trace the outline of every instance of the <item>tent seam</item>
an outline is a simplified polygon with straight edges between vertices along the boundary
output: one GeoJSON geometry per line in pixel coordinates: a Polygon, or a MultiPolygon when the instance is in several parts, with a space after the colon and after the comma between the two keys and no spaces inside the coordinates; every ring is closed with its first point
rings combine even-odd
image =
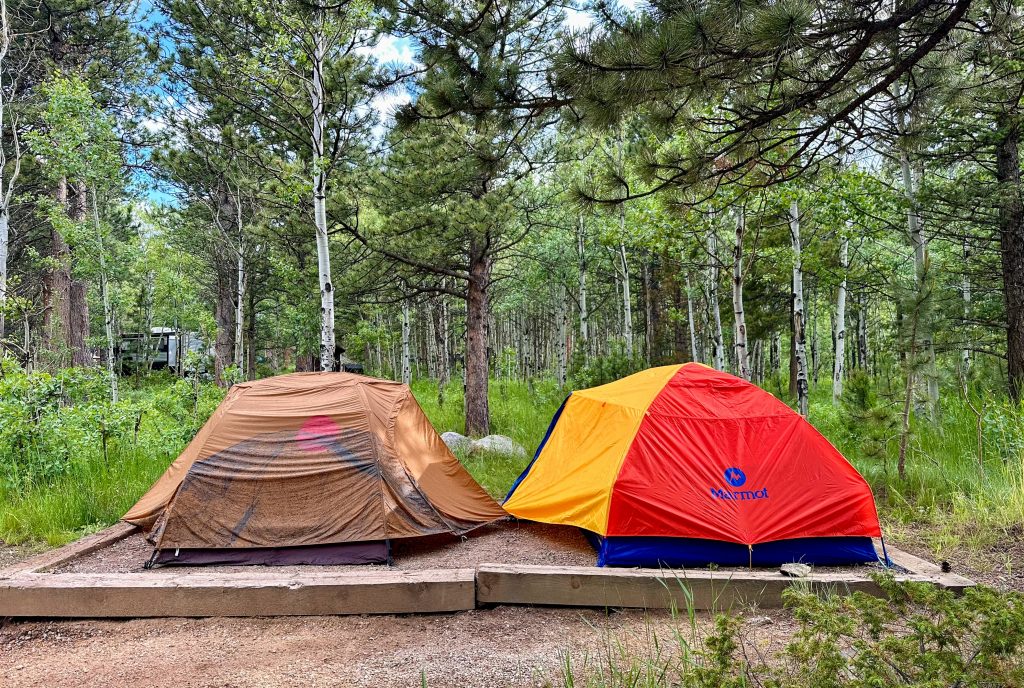
{"type": "MultiPolygon", "coordinates": [[[[394,437],[397,419],[409,398],[414,396],[409,388],[406,394],[399,399],[394,406],[394,411],[389,418],[387,433],[389,448],[394,449],[394,456],[410,483],[425,503],[438,519],[451,533],[460,534],[465,531],[452,523],[440,512],[429,497],[424,493],[417,480],[414,479],[395,447],[394,437]]],[[[382,483],[386,482],[382,472],[382,483]]]]}
{"type": "Polygon", "coordinates": [[[648,416],[650,405],[664,392],[665,388],[673,378],[681,372],[684,364],[680,364],[664,381],[660,388],[652,397],[640,414],[638,420],[633,428],[632,435],[619,461],[615,472],[615,476],[610,485],[605,506],[605,520],[603,537],[608,537],[611,509],[611,504],[615,489],[627,457],[632,448],[643,422],[648,416]]]}
{"type": "Polygon", "coordinates": [[[371,442],[374,447],[374,460],[377,470],[377,480],[380,506],[381,524],[383,539],[388,540],[387,513],[383,487],[385,480],[383,471],[380,464],[380,452],[377,446],[377,439],[372,427],[373,423],[371,418],[369,401],[363,385],[356,385],[357,390],[363,406],[363,413],[369,433],[371,442]]]}

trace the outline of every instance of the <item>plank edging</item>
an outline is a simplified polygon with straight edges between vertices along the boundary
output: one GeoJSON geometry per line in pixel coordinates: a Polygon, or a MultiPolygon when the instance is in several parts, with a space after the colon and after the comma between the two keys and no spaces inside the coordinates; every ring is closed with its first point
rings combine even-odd
{"type": "Polygon", "coordinates": [[[245,573],[185,574],[158,577],[141,574],[62,574],[28,573],[0,581],[0,617],[121,618],[234,616],[275,616],[426,613],[465,611],[476,608],[476,570],[467,568],[412,571],[351,572],[266,576],[245,573]]]}
{"type": "Polygon", "coordinates": [[[0,580],[8,579],[17,575],[28,573],[41,572],[61,565],[78,558],[109,546],[134,534],[139,529],[135,525],[120,521],[115,524],[96,533],[84,537],[61,547],[38,554],[0,570],[0,580]]]}

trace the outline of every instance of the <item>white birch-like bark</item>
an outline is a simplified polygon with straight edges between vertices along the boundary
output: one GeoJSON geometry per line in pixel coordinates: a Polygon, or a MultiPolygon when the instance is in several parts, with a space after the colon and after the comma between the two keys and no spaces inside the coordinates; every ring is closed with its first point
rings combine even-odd
{"type": "MultiPolygon", "coordinates": [[[[10,209],[16,182],[20,172],[21,152],[16,123],[12,119],[11,131],[14,161],[10,177],[4,178],[8,160],[2,146],[0,146],[0,351],[5,334],[6,318],[6,309],[8,297],[8,269],[10,234],[10,209]]],[[[0,75],[5,74],[5,64],[11,43],[11,33],[6,0],[0,0],[0,75]]],[[[4,85],[0,83],[0,139],[4,134],[8,104],[5,99],[4,85]]]]}
{"type": "Polygon", "coordinates": [[[568,362],[568,309],[566,305],[565,285],[559,284],[557,292],[556,312],[557,326],[557,344],[556,351],[557,379],[560,388],[564,388],[567,382],[568,362]]]}
{"type": "Polygon", "coordinates": [[[838,403],[843,393],[843,388],[845,364],[846,316],[847,286],[847,276],[849,265],[848,253],[849,245],[849,237],[845,235],[841,239],[840,252],[840,267],[842,274],[842,279],[838,288],[835,323],[835,349],[834,354],[832,398],[834,403],[838,403]]]}
{"type": "MultiPolygon", "coordinates": [[[[626,211],[625,204],[621,203],[618,208],[619,232],[620,241],[619,252],[623,281],[622,295],[623,299],[623,335],[625,342],[626,354],[629,358],[633,358],[633,338],[632,311],[630,287],[630,277],[626,249],[624,242],[625,238],[626,211]]],[[[625,180],[624,145],[624,128],[620,127],[618,139],[618,163],[619,173],[625,180]]]]}
{"type": "MultiPolygon", "coordinates": [[[[8,207],[6,203],[0,208],[0,351],[2,351],[6,325],[7,287],[9,246],[9,216],[8,207]]],[[[2,167],[0,167],[0,175],[2,175],[2,167]]]]}
{"type": "Polygon", "coordinates": [[[722,328],[720,308],[718,294],[719,268],[717,254],[717,240],[713,226],[708,236],[708,251],[710,262],[708,276],[708,293],[713,325],[712,336],[713,358],[713,367],[718,370],[725,370],[724,349],[724,337],[722,328]]]}
{"type": "MultiPolygon", "coordinates": [[[[909,155],[905,150],[900,150],[900,166],[905,195],[908,202],[907,216],[908,234],[913,253],[916,285],[920,292],[925,288],[924,281],[927,268],[928,252],[928,240],[924,234],[917,204],[917,196],[921,178],[915,179],[909,155]]],[[[925,378],[929,414],[933,415],[937,406],[939,393],[938,380],[935,368],[935,354],[932,330],[928,318],[919,319],[917,325],[918,338],[926,360],[925,378]]]]}
{"type": "Polygon", "coordinates": [[[744,279],[743,264],[743,249],[745,230],[745,209],[741,207],[738,212],[733,250],[732,299],[733,299],[735,352],[737,369],[737,374],[745,380],[751,379],[748,351],[747,332],[743,299],[743,283],[744,279]]]}
{"type": "Polygon", "coordinates": [[[325,170],[325,104],[324,63],[326,44],[321,13],[314,28],[311,83],[308,87],[312,109],[312,159],[313,171],[312,186],[321,308],[320,349],[320,370],[329,371],[334,370],[335,333],[334,310],[334,289],[332,280],[329,241],[326,213],[327,177],[325,170]]]}
{"type": "MultiPolygon", "coordinates": [[[[628,358],[633,358],[634,346],[632,320],[632,312],[629,269],[625,244],[619,243],[619,254],[622,272],[623,325],[623,332],[626,354],[628,358]]],[[[624,232],[624,207],[620,211],[620,229],[624,232]]]]}
{"type": "Polygon", "coordinates": [[[692,292],[689,274],[685,275],[685,284],[687,304],[687,312],[690,346],[691,361],[699,362],[696,331],[694,314],[692,302],[692,292]]]}
{"type": "Polygon", "coordinates": [[[797,392],[799,413],[806,418],[808,414],[809,396],[809,389],[804,321],[803,282],[799,208],[798,203],[795,199],[790,203],[789,222],[793,254],[793,268],[792,275],[794,342],[797,371],[797,392]]]}
{"type": "Polygon", "coordinates": [[[408,299],[404,299],[402,303],[402,382],[407,385],[411,384],[411,359],[410,336],[411,332],[410,319],[410,311],[408,299]]]}
{"type": "Polygon", "coordinates": [[[972,363],[971,350],[969,346],[970,339],[968,335],[971,331],[970,319],[971,315],[972,287],[969,274],[967,270],[970,264],[971,252],[969,243],[965,237],[963,244],[963,264],[964,272],[961,285],[963,302],[965,344],[961,354],[961,365],[962,373],[965,378],[970,370],[972,363]]]}
{"type": "Polygon", "coordinates": [[[244,371],[244,343],[243,339],[245,284],[245,264],[244,257],[245,247],[243,235],[242,212],[242,205],[240,193],[236,193],[236,226],[238,233],[238,243],[236,248],[237,256],[237,276],[235,314],[235,326],[234,363],[238,371],[244,371]]]}
{"type": "Polygon", "coordinates": [[[579,274],[578,291],[580,318],[580,345],[585,361],[589,361],[590,353],[589,325],[587,281],[586,238],[586,229],[584,219],[581,214],[579,221],[579,225],[577,233],[578,259],[578,270],[579,274]]]}
{"type": "Polygon", "coordinates": [[[116,372],[114,354],[113,312],[106,269],[105,252],[99,215],[96,190],[91,188],[94,226],[96,236],[100,274],[100,284],[104,315],[104,326],[106,341],[106,359],[112,402],[118,403],[118,380],[116,372]]]}

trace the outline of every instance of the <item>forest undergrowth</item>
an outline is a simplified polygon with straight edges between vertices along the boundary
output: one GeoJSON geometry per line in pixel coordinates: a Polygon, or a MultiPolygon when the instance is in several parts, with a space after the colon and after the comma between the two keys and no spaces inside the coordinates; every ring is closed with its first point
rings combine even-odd
{"type": "MultiPolygon", "coordinates": [[[[124,380],[124,397],[115,405],[106,400],[102,371],[83,369],[28,374],[8,361],[0,378],[0,539],[10,544],[39,543],[57,546],[115,522],[148,488],[193,437],[223,397],[223,390],[207,382],[158,375],[124,380]]],[[[848,385],[842,403],[834,405],[827,384],[812,387],[810,417],[815,426],[849,458],[872,485],[884,525],[894,530],[909,526],[922,529],[935,551],[954,543],[969,547],[988,547],[1024,523],[1024,414],[1007,401],[948,395],[935,420],[914,418],[905,478],[898,477],[895,466],[898,432],[890,401],[856,383],[848,385]]],[[[492,432],[507,435],[525,448],[527,457],[476,454],[459,456],[473,476],[499,500],[529,461],[566,393],[551,378],[532,381],[497,379],[491,382],[492,432]]],[[[415,395],[439,433],[463,428],[463,396],[458,379],[447,385],[441,396],[436,381],[419,379],[412,384],[415,395]]]]}

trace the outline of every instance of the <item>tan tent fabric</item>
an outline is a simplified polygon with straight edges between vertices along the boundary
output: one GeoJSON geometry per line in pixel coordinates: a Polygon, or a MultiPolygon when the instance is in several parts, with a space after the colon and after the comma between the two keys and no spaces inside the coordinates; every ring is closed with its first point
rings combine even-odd
{"type": "Polygon", "coordinates": [[[445,446],[406,385],[347,373],[300,373],[235,385],[202,430],[144,497],[123,518],[150,531],[157,548],[244,548],[333,544],[446,533],[460,533],[507,515],[483,490],[445,446]]]}

